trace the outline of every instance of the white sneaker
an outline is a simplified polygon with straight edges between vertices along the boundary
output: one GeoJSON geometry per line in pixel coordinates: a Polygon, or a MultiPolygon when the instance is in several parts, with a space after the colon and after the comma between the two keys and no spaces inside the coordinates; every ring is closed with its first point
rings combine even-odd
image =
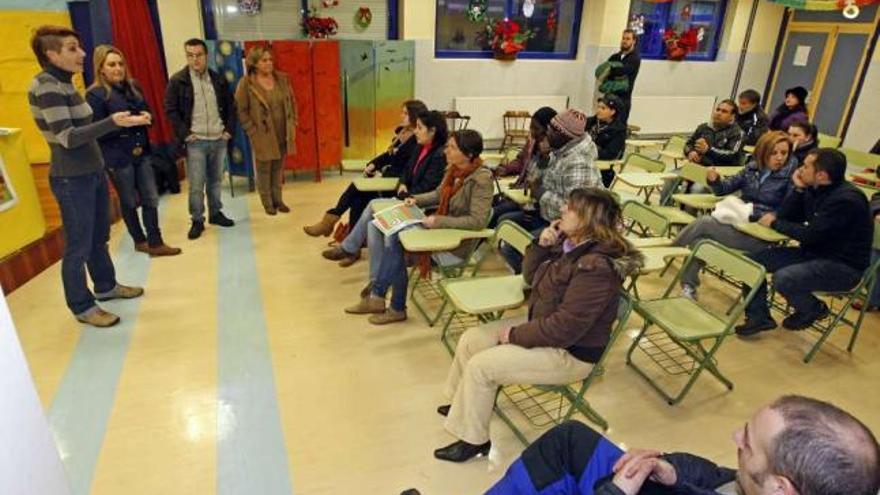
{"type": "Polygon", "coordinates": [[[697,301],[697,293],[696,288],[690,285],[682,285],[681,297],[689,299],[695,302],[697,301]]]}

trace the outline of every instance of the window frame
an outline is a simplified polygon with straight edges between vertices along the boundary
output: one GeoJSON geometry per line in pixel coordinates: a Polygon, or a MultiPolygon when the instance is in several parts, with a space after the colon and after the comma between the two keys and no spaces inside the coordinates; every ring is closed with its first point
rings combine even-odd
{"type": "MultiPolygon", "coordinates": [[[[728,9],[730,5],[730,0],[718,0],[718,3],[722,5],[719,16],[716,18],[718,27],[715,31],[710,49],[704,54],[690,54],[683,59],[682,62],[716,62],[720,48],[722,38],[725,27],[725,23],[728,9]]],[[[639,54],[643,60],[668,60],[665,47],[660,55],[646,54],[641,51],[642,44],[640,36],[639,45],[639,54]]],[[[664,25],[666,29],[671,25],[670,18],[673,14],[671,7],[664,25]]],[[[630,0],[630,7],[627,18],[629,22],[633,14],[633,2],[630,0]]]]}
{"type": "MultiPolygon", "coordinates": [[[[539,52],[522,50],[516,54],[518,59],[570,60],[577,60],[578,45],[584,5],[584,0],[575,0],[575,14],[572,28],[573,30],[568,50],[564,52],[539,52]]],[[[437,10],[440,4],[435,4],[434,49],[435,59],[491,59],[495,58],[493,51],[488,49],[478,51],[474,50],[460,50],[438,49],[439,12],[437,10]]],[[[505,0],[505,18],[509,18],[514,11],[514,5],[517,0],[505,0]]]]}

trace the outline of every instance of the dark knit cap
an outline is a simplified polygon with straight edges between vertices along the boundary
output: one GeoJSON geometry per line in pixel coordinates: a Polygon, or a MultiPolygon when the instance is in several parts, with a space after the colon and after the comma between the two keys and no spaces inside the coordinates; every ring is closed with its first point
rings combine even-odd
{"type": "Polygon", "coordinates": [[[790,88],[786,90],[785,95],[787,96],[790,94],[794,96],[798,99],[801,104],[805,104],[807,97],[809,93],[807,89],[802,86],[795,86],[797,87],[790,88]]]}
{"type": "Polygon", "coordinates": [[[544,106],[538,109],[531,117],[546,128],[550,123],[552,119],[556,116],[557,112],[553,108],[544,106]]]}

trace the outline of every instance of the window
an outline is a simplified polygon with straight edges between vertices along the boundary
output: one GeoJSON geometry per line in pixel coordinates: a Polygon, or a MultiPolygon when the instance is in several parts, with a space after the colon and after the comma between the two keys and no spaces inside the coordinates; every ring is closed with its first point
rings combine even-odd
{"type": "MultiPolygon", "coordinates": [[[[486,17],[496,20],[507,18],[516,22],[524,29],[532,30],[534,36],[526,42],[526,48],[516,56],[525,58],[576,59],[578,38],[583,7],[583,0],[486,0],[486,17]]],[[[437,0],[436,14],[435,55],[440,58],[493,58],[493,53],[480,37],[485,31],[485,22],[474,22],[467,17],[467,10],[471,2],[467,0],[437,0]]]]}
{"type": "Polygon", "coordinates": [[[727,4],[727,0],[675,0],[661,3],[656,0],[632,0],[630,12],[630,27],[643,32],[640,36],[640,49],[642,57],[648,59],[667,59],[664,33],[670,28],[681,34],[692,28],[696,30],[699,42],[697,48],[686,56],[685,60],[712,61],[716,59],[727,4]]]}

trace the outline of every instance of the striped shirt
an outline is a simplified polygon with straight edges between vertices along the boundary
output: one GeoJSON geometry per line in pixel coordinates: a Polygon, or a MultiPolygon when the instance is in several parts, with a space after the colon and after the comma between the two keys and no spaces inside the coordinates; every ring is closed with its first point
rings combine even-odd
{"type": "Polygon", "coordinates": [[[28,91],[28,96],[31,112],[37,125],[47,142],[51,151],[50,166],[50,176],[58,177],[83,175],[103,171],[103,159],[96,139],[118,128],[110,116],[98,122],[92,122],[92,110],[72,84],[72,74],[50,65],[42,72],[35,76],[28,91]]]}
{"type": "Polygon", "coordinates": [[[577,188],[604,188],[600,174],[594,163],[598,155],[597,148],[588,133],[581,138],[572,140],[560,149],[551,152],[548,167],[543,171],[542,186],[545,190],[540,199],[540,211],[543,218],[549,222],[561,218],[561,206],[567,202],[570,192],[577,188]]]}

